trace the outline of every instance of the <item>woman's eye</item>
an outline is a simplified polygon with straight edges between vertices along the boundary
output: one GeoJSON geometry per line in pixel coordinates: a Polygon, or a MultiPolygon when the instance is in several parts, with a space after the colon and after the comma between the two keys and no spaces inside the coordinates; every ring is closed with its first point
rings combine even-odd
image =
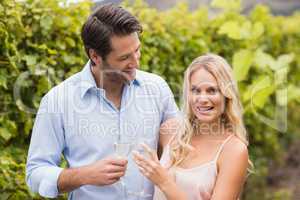
{"type": "Polygon", "coordinates": [[[192,93],[197,94],[201,92],[196,88],[192,88],[191,91],[192,93]]]}
{"type": "Polygon", "coordinates": [[[215,94],[217,91],[218,90],[214,88],[210,88],[209,90],[208,88],[208,93],[211,94],[215,94]]]}

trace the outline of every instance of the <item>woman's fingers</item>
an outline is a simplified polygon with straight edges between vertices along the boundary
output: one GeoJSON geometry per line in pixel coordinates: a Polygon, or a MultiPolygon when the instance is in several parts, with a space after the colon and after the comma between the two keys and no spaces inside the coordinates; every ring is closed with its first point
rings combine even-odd
{"type": "Polygon", "coordinates": [[[138,165],[141,172],[148,177],[156,173],[158,166],[159,168],[159,163],[156,163],[155,161],[148,159],[146,159],[139,154],[140,153],[134,152],[133,153],[134,159],[137,164],[138,165]]]}
{"type": "Polygon", "coordinates": [[[137,161],[145,160],[145,159],[139,152],[135,151],[132,152],[133,158],[136,162],[137,161]]]}
{"type": "MultiPolygon", "coordinates": [[[[147,178],[155,184],[158,184],[167,180],[168,180],[168,176],[166,170],[160,165],[159,161],[155,161],[151,155],[151,158],[147,158],[143,157],[140,153],[136,152],[132,152],[134,161],[137,163],[140,172],[147,178]]],[[[149,152],[150,154],[150,151],[146,151],[149,152]]]]}
{"type": "Polygon", "coordinates": [[[152,160],[157,161],[158,161],[157,153],[147,145],[144,143],[141,144],[144,149],[152,160]]]}
{"type": "Polygon", "coordinates": [[[145,177],[150,178],[150,175],[144,168],[140,167],[139,168],[140,171],[145,177]]]}
{"type": "Polygon", "coordinates": [[[132,154],[133,154],[133,158],[138,161],[142,161],[146,162],[152,159],[150,157],[149,159],[144,157],[143,155],[136,151],[133,151],[132,154]]]}
{"type": "Polygon", "coordinates": [[[133,152],[133,158],[137,165],[141,166],[141,167],[145,166],[150,165],[150,160],[146,159],[142,156],[140,156],[142,155],[136,152],[133,152]]]}
{"type": "Polygon", "coordinates": [[[159,163],[159,162],[152,159],[147,159],[145,158],[140,154],[136,152],[133,152],[133,156],[135,157],[133,157],[135,161],[138,165],[143,165],[148,166],[152,168],[154,168],[158,167],[159,163]]]}

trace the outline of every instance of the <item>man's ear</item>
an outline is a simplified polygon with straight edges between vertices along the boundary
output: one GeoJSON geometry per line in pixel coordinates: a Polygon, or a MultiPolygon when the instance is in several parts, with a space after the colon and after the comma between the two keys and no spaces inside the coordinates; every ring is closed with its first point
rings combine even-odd
{"type": "Polygon", "coordinates": [[[90,58],[93,62],[95,65],[100,65],[102,62],[102,57],[99,55],[97,53],[94,49],[89,49],[89,52],[90,58]]]}

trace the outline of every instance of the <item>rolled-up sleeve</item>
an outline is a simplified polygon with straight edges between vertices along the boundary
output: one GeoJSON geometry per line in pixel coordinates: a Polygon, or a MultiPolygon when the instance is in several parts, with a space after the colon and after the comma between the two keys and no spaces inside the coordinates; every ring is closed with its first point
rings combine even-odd
{"type": "Polygon", "coordinates": [[[62,119],[62,115],[57,108],[57,106],[53,100],[56,98],[51,98],[47,94],[42,100],[35,121],[32,133],[30,145],[28,153],[26,168],[26,182],[27,184],[33,192],[38,192],[42,196],[50,198],[55,198],[58,194],[57,180],[63,168],[59,167],[61,160],[61,155],[65,145],[64,134],[64,129],[62,119]]]}

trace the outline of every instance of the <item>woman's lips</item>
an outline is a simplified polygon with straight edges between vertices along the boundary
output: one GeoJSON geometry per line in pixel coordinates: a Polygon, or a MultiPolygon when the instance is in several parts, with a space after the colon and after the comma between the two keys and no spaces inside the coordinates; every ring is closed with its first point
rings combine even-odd
{"type": "Polygon", "coordinates": [[[196,109],[198,113],[202,114],[206,114],[210,113],[213,109],[215,107],[209,106],[204,107],[198,106],[196,109]]]}

